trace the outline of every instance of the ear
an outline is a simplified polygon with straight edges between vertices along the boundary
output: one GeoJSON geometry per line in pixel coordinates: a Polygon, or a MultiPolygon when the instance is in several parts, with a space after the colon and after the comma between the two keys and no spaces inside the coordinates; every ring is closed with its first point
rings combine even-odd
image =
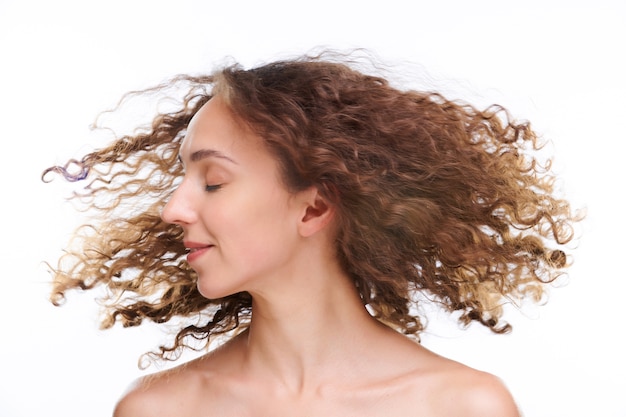
{"type": "Polygon", "coordinates": [[[320,195],[319,191],[316,187],[312,187],[302,192],[303,209],[301,218],[298,225],[298,229],[301,236],[308,237],[313,235],[326,227],[334,217],[335,213],[335,209],[324,197],[320,195]]]}

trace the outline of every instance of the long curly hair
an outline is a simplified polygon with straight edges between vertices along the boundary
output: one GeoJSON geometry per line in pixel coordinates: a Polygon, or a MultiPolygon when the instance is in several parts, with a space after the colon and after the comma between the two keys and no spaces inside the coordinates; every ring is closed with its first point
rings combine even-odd
{"type": "Polygon", "coordinates": [[[476,320],[497,333],[509,332],[511,326],[501,319],[505,302],[542,301],[547,283],[556,279],[570,262],[561,248],[573,238],[574,222],[578,220],[567,201],[556,196],[550,161],[539,158],[540,141],[528,123],[513,121],[505,108],[495,105],[482,110],[463,102],[449,100],[437,92],[405,91],[392,86],[386,78],[357,70],[350,60],[329,59],[324,54],[274,62],[248,70],[231,64],[204,76],[180,75],[137,95],[159,93],[170,100],[179,96],[173,111],[159,112],[149,126],[118,138],[110,145],[61,166],[48,167],[42,178],[56,172],[70,181],[84,181],[88,184],[74,195],[99,217],[78,229],[75,240],[53,269],[52,303],[61,305],[68,290],[104,288],[102,327],[139,325],[146,319],[160,324],[173,320],[180,325],[172,342],[150,353],[154,357],[175,360],[185,348],[204,349],[214,337],[247,327],[251,316],[251,295],[242,292],[220,299],[205,299],[197,290],[195,273],[187,265],[180,226],[164,223],[159,214],[183,174],[177,159],[179,146],[192,117],[213,95],[222,97],[238,120],[260,135],[279,163],[286,186],[295,192],[314,185],[337,209],[336,251],[346,273],[351,277],[371,315],[417,340],[425,322],[415,309],[420,294],[454,312],[464,326],[476,320]]]}

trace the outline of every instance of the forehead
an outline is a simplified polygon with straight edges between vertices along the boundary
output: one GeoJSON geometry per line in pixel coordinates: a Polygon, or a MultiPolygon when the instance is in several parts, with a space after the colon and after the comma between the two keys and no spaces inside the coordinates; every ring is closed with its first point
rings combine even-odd
{"type": "Polygon", "coordinates": [[[255,138],[234,116],[226,104],[218,97],[214,97],[201,107],[199,111],[194,115],[188,126],[187,131],[180,148],[180,158],[186,162],[203,150],[206,157],[208,153],[215,151],[226,154],[234,152],[242,146],[252,146],[257,147],[261,141],[260,137],[255,138]]]}
{"type": "Polygon", "coordinates": [[[203,167],[205,162],[211,164],[216,163],[234,173],[259,177],[267,177],[273,179],[282,179],[278,160],[270,151],[261,135],[255,133],[235,116],[227,105],[219,97],[215,97],[210,100],[195,114],[190,123],[179,150],[179,157],[187,172],[193,166],[203,167]]]}

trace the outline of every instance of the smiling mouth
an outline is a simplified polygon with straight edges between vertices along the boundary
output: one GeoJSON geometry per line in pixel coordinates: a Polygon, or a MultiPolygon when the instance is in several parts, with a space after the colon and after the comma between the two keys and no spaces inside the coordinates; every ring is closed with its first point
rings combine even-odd
{"type": "Polygon", "coordinates": [[[187,262],[191,263],[214,246],[215,245],[199,245],[191,244],[186,248],[187,250],[187,262]]]}
{"type": "Polygon", "coordinates": [[[198,251],[212,247],[212,245],[206,245],[208,246],[198,247],[190,248],[186,248],[188,253],[194,253],[198,251]]]}
{"type": "Polygon", "coordinates": [[[189,252],[202,249],[206,249],[206,248],[214,246],[215,245],[210,244],[206,244],[197,242],[189,241],[184,241],[183,244],[184,245],[186,250],[189,252]]]}

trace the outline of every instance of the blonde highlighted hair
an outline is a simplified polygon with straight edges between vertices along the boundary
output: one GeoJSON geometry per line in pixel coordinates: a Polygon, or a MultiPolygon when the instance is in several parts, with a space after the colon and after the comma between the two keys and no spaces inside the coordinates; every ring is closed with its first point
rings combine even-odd
{"type": "Polygon", "coordinates": [[[274,62],[248,70],[232,64],[206,76],[181,75],[149,91],[165,91],[172,88],[185,91],[179,109],[156,115],[149,129],[117,138],[111,145],[87,154],[81,160],[50,168],[43,173],[57,172],[70,181],[87,181],[82,198],[88,198],[90,208],[100,212],[102,221],[84,226],[78,233],[79,247],[66,253],[54,270],[53,303],[61,303],[67,290],[105,287],[107,295],[103,327],[140,325],[145,319],[161,323],[177,318],[191,320],[180,328],[171,344],[152,353],[164,359],[175,359],[191,339],[208,345],[210,337],[245,326],[251,314],[251,295],[243,293],[212,301],[201,296],[196,288],[195,275],[185,262],[181,228],[161,221],[160,211],[183,173],[176,157],[190,119],[215,94],[223,98],[237,119],[264,138],[267,147],[279,162],[285,184],[293,192],[314,185],[336,208],[338,219],[336,250],[346,273],[352,278],[371,314],[407,334],[417,336],[424,328],[423,318],[414,314],[415,293],[423,293],[457,315],[463,325],[476,321],[499,333],[509,331],[510,325],[502,321],[502,304],[508,300],[541,300],[546,284],[557,278],[569,263],[562,247],[573,238],[573,223],[579,219],[571,212],[569,203],[555,195],[554,179],[548,163],[541,164],[535,155],[541,144],[528,123],[513,121],[504,107],[492,106],[482,111],[469,104],[447,99],[439,93],[396,89],[384,78],[355,70],[349,63],[319,55],[274,62]],[[115,215],[121,205],[135,208],[132,215],[115,215]]]}

